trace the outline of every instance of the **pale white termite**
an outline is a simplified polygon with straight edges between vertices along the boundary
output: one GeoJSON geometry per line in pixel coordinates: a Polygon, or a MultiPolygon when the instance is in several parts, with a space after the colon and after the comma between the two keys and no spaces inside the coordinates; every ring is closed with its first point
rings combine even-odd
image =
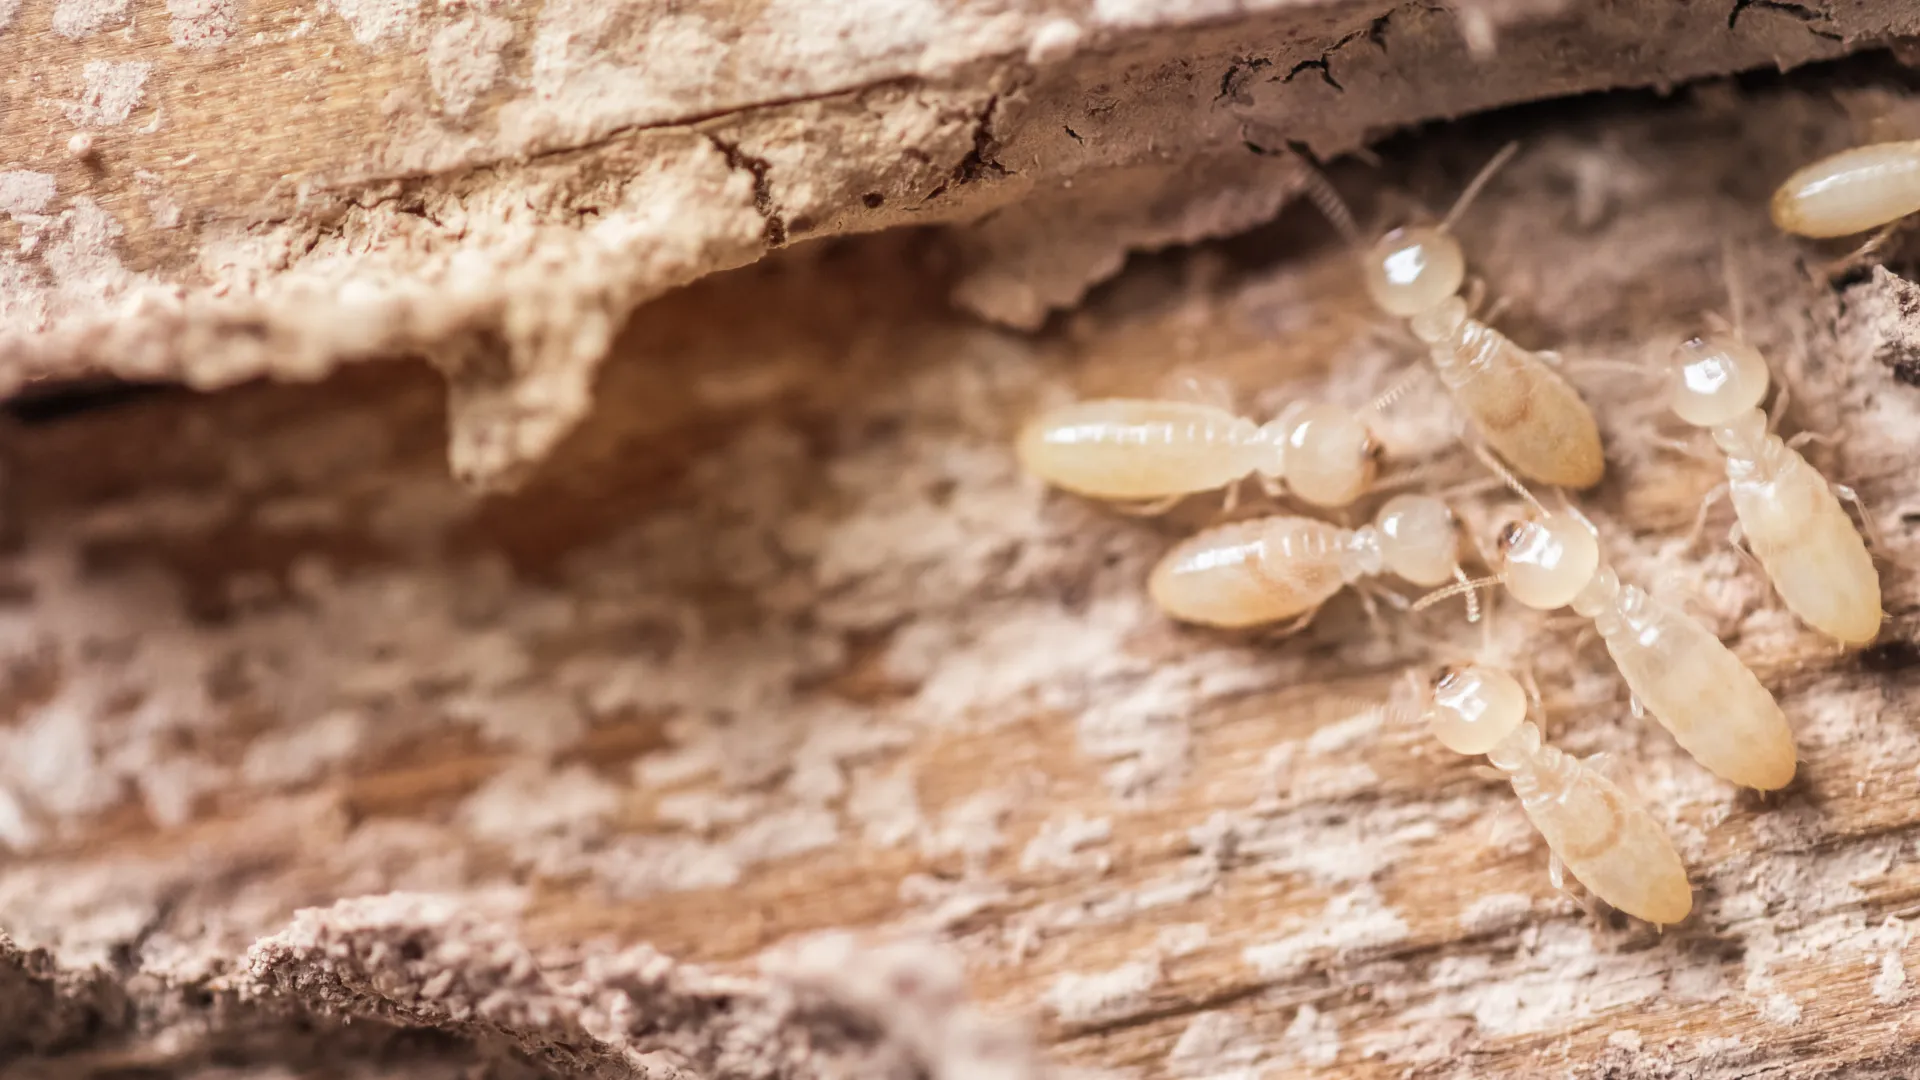
{"type": "MultiPolygon", "coordinates": [[[[1435,370],[1482,439],[1521,475],[1540,482],[1577,489],[1595,486],[1604,475],[1604,456],[1595,419],[1575,389],[1554,368],[1551,355],[1526,350],[1474,315],[1461,293],[1465,277],[1465,256],[1452,228],[1493,174],[1515,152],[1518,144],[1509,144],[1474,178],[1439,225],[1397,227],[1367,247],[1362,258],[1366,289],[1382,311],[1407,321],[1411,330],[1427,347],[1435,370]]],[[[1361,235],[1347,208],[1324,178],[1309,172],[1307,191],[1357,246],[1361,235]]]]}
{"type": "Polygon", "coordinates": [[[1458,566],[1458,528],[1452,512],[1441,499],[1423,495],[1400,495],[1383,504],[1372,524],[1353,530],[1302,516],[1272,516],[1230,523],[1207,529],[1178,544],[1153,568],[1148,585],[1151,598],[1168,615],[1184,622],[1237,629],[1293,619],[1289,631],[1299,629],[1339,590],[1387,571],[1425,588],[1465,576],[1458,566]]]}
{"type": "Polygon", "coordinates": [[[1920,140],[1881,143],[1853,148],[1819,160],[1796,170],[1776,191],[1771,202],[1772,220],[1784,232],[1814,238],[1830,238],[1852,235],[1889,224],[1920,210],[1920,140]]]}
{"type": "Polygon", "coordinates": [[[1524,811],[1546,841],[1556,860],[1553,870],[1557,887],[1561,865],[1594,895],[1619,910],[1660,926],[1682,922],[1692,910],[1692,891],[1683,862],[1662,826],[1599,771],[1545,743],[1538,727],[1527,719],[1529,701],[1519,682],[1509,673],[1486,665],[1443,669],[1425,697],[1425,719],[1438,741],[1462,755],[1483,755],[1511,783],[1524,811]]]}
{"type": "MultiPolygon", "coordinates": [[[[1743,537],[1788,608],[1804,622],[1848,646],[1868,645],[1878,634],[1883,618],[1879,577],[1865,542],[1840,503],[1841,497],[1860,504],[1852,489],[1829,483],[1792,445],[1773,433],[1767,414],[1759,408],[1771,378],[1765,358],[1737,333],[1710,333],[1681,343],[1671,359],[1670,408],[1686,423],[1709,430],[1726,457],[1726,481],[1710,495],[1701,513],[1722,495],[1730,495],[1738,520],[1729,538],[1737,547],[1743,537]]],[[[1784,399],[1775,408],[1784,412],[1784,399]]]]}
{"type": "Polygon", "coordinates": [[[1717,637],[1682,610],[1655,600],[1633,584],[1623,584],[1601,555],[1596,529],[1576,511],[1550,512],[1526,494],[1534,509],[1532,517],[1508,522],[1499,533],[1493,558],[1494,578],[1460,583],[1427,595],[1413,606],[1416,611],[1463,591],[1499,581],[1520,604],[1543,611],[1569,607],[1592,622],[1632,693],[1635,714],[1651,713],[1698,762],[1725,780],[1764,791],[1784,787],[1795,775],[1796,753],[1792,732],[1777,702],[1751,671],[1717,637]]]}
{"type": "Polygon", "coordinates": [[[1191,401],[1128,398],[1107,398],[1076,402],[1047,411],[1030,422],[1019,435],[1016,450],[1024,469],[1055,486],[1097,499],[1146,502],[1154,509],[1191,494],[1228,486],[1230,501],[1241,480],[1253,476],[1271,493],[1289,492],[1302,501],[1320,507],[1344,507],[1366,494],[1377,476],[1380,446],[1357,413],[1330,404],[1296,402],[1267,424],[1257,424],[1219,404],[1191,401]]]}

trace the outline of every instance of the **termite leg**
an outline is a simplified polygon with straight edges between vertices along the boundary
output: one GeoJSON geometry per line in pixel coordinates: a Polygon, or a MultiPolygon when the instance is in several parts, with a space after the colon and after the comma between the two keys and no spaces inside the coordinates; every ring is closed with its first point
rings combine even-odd
{"type": "Polygon", "coordinates": [[[1166,513],[1183,500],[1186,495],[1173,495],[1143,503],[1121,503],[1111,504],[1116,512],[1130,516],[1156,516],[1166,513]]]}
{"type": "Polygon", "coordinates": [[[1849,485],[1831,484],[1832,489],[1838,498],[1853,505],[1861,523],[1861,527],[1871,550],[1890,561],[1905,562],[1893,559],[1887,546],[1884,535],[1856,490],[1849,485]]]}
{"type": "Polygon", "coordinates": [[[1606,912],[1597,899],[1583,887],[1569,887],[1563,863],[1557,855],[1550,855],[1549,876],[1556,889],[1575,903],[1594,924],[1597,929],[1606,929],[1606,912]],[[1559,873],[1555,874],[1557,868],[1559,873]]]}
{"type": "Polygon", "coordinates": [[[1532,665],[1529,661],[1519,665],[1519,678],[1537,715],[1544,720],[1544,709],[1543,698],[1537,680],[1534,675],[1532,665]]]}
{"type": "Polygon", "coordinates": [[[1712,489],[1704,496],[1689,533],[1683,552],[1690,552],[1694,550],[1704,533],[1708,517],[1713,507],[1730,494],[1730,483],[1723,481],[1712,489]]]}
{"type": "Polygon", "coordinates": [[[1727,538],[1728,543],[1751,570],[1765,578],[1767,574],[1764,566],[1744,543],[1744,528],[1737,519],[1730,528],[1727,538]]]}
{"type": "Polygon", "coordinates": [[[1646,708],[1637,695],[1630,693],[1629,698],[1630,713],[1637,720],[1644,719],[1647,714],[1646,708]]]}
{"type": "Polygon", "coordinates": [[[1774,402],[1770,409],[1767,429],[1770,434],[1774,432],[1786,413],[1791,397],[1791,390],[1785,381],[1778,381],[1774,402]]]}
{"type": "Polygon", "coordinates": [[[1362,582],[1358,590],[1364,595],[1370,595],[1375,599],[1398,611],[1404,612],[1410,609],[1412,600],[1393,589],[1374,582],[1362,582]]]}
{"type": "Polygon", "coordinates": [[[1483,323],[1497,323],[1514,301],[1510,296],[1498,296],[1488,305],[1486,282],[1478,276],[1467,283],[1467,313],[1483,323]]]}
{"type": "Polygon", "coordinates": [[[1631,779],[1623,775],[1617,760],[1613,754],[1603,751],[1597,751],[1579,759],[1582,765],[1592,770],[1607,781],[1627,790],[1630,795],[1637,797],[1637,792],[1631,791],[1631,779]]]}
{"type": "Polygon", "coordinates": [[[1291,621],[1271,628],[1259,635],[1260,637],[1275,640],[1284,639],[1305,630],[1316,618],[1321,608],[1317,607],[1291,621]]]}
{"type": "Polygon", "coordinates": [[[1656,447],[1700,461],[1718,463],[1721,459],[1719,455],[1700,446],[1697,441],[1672,438],[1667,436],[1650,436],[1648,441],[1656,447]]]}
{"type": "MultiPolygon", "coordinates": [[[[1482,306],[1486,302],[1488,290],[1486,283],[1480,276],[1474,275],[1468,279],[1463,295],[1467,311],[1470,317],[1476,317],[1482,306]]],[[[1480,321],[1491,321],[1484,319],[1480,321]]]]}
{"type": "Polygon", "coordinates": [[[1549,850],[1548,877],[1554,889],[1575,902],[1598,925],[1605,927],[1605,914],[1591,894],[1583,888],[1577,890],[1569,887],[1564,863],[1557,854],[1549,850]]]}
{"type": "Polygon", "coordinates": [[[1227,381],[1219,377],[1198,372],[1177,370],[1159,381],[1159,392],[1170,398],[1211,406],[1231,412],[1237,407],[1233,389],[1227,381]]]}
{"type": "Polygon", "coordinates": [[[1821,271],[1829,281],[1848,274],[1873,257],[1904,224],[1904,219],[1897,219],[1877,230],[1853,252],[1825,264],[1821,271]]]}
{"type": "Polygon", "coordinates": [[[1370,622],[1377,630],[1384,629],[1384,621],[1380,614],[1378,605],[1370,589],[1356,587],[1355,591],[1364,612],[1370,622]]]}
{"type": "Polygon", "coordinates": [[[1230,515],[1238,508],[1242,484],[1241,481],[1237,480],[1227,484],[1223,498],[1221,512],[1226,515],[1230,515]]]}
{"type": "Polygon", "coordinates": [[[1544,701],[1531,662],[1519,663],[1513,671],[1528,696],[1532,718],[1544,737],[1552,735],[1544,705],[1544,701]]]}
{"type": "Polygon", "coordinates": [[[1815,444],[1824,447],[1832,446],[1836,441],[1835,437],[1823,433],[1803,430],[1785,441],[1789,447],[1797,450],[1808,444],[1815,444]]]}

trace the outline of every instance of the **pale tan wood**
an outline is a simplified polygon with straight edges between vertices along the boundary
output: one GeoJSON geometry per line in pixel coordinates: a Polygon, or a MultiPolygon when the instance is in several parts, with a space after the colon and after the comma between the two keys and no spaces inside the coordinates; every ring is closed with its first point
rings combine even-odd
{"type": "MultiPolygon", "coordinates": [[[[1122,1076],[1898,1076],[1915,1069],[1910,1013],[1916,769],[1912,572],[1888,566],[1885,643],[1846,657],[1791,622],[1729,551],[1678,552],[1711,469],[1649,448],[1660,403],[1624,378],[1592,379],[1614,472],[1590,503],[1623,575],[1685,588],[1785,705],[1802,741],[1802,780],[1770,802],[1720,786],[1627,705],[1601,654],[1503,609],[1501,626],[1542,678],[1554,739],[1574,752],[1608,751],[1677,839],[1701,892],[1694,921],[1665,933],[1592,921],[1546,885],[1545,855],[1505,793],[1410,727],[1364,719],[1401,672],[1475,647],[1451,607],[1384,638],[1347,604],[1286,644],[1180,630],[1143,608],[1144,569],[1215,504],[1141,523],[1038,488],[1014,470],[1009,440],[1030,408],[1068,394],[1147,392],[1176,363],[1232,379],[1262,416],[1299,391],[1363,403],[1416,351],[1368,337],[1374,321],[1344,252],[1302,215],[1261,239],[1140,262],[1081,311],[1028,337],[955,314],[939,240],[907,234],[808,248],[694,284],[640,310],[595,385],[595,409],[516,494],[480,498],[446,476],[438,379],[413,362],[354,367],[316,385],[165,392],[9,430],[9,531],[0,613],[0,1052],[42,1075],[190,1073],[221,1063],[319,1076],[338,1064],[423,1076],[512,1059],[538,1074],[632,1076],[673,1064],[696,1076],[1036,1075],[1020,1026],[1051,1065],[1122,1076]],[[811,934],[858,933],[858,950],[811,934]]],[[[1911,557],[1917,389],[1898,377],[1914,332],[1910,285],[1884,273],[1834,291],[1801,270],[1821,256],[1771,235],[1763,214],[1770,179],[1847,128],[1817,79],[1786,89],[1649,106],[1635,99],[1440,130],[1339,182],[1359,199],[1375,185],[1440,202],[1509,134],[1531,147],[1461,226],[1472,266],[1513,302],[1503,324],[1524,345],[1626,360],[1723,301],[1717,257],[1733,241],[1753,336],[1796,391],[1791,425],[1841,437],[1822,465],[1861,490],[1903,561],[1911,557]]],[[[1403,451],[1446,440],[1438,390],[1403,398],[1390,433],[1403,451]]],[[[1485,535],[1501,507],[1487,501],[1469,519],[1485,535]]]]}
{"type": "Polygon", "coordinates": [[[1587,89],[1673,84],[1704,75],[1828,58],[1875,40],[1920,32],[1908,4],[1876,0],[1809,17],[1776,5],[1740,5],[1736,12],[1663,0],[1601,5],[1482,0],[1460,9],[1317,0],[1225,7],[1188,0],[1112,4],[952,5],[602,2],[416,4],[410,0],[176,0],[163,8],[117,0],[10,0],[0,37],[0,279],[0,386],[102,373],[220,387],[259,377],[310,380],[358,358],[426,353],[452,380],[451,463],[465,481],[497,490],[519,483],[585,413],[594,371],[629,310],[666,290],[800,241],[902,226],[972,221],[955,297],[992,320],[1032,328],[1116,271],[1129,253],[1238,232],[1271,218],[1294,189],[1293,146],[1332,158],[1402,125],[1587,89]]]}

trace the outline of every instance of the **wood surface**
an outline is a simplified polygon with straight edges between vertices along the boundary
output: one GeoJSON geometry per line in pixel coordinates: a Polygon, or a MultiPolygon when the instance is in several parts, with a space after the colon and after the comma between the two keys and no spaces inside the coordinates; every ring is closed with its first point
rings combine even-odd
{"type": "MultiPolygon", "coordinates": [[[[1508,304],[1501,324],[1523,345],[1560,350],[1600,413],[1612,471],[1585,505],[1623,575],[1691,605],[1777,693],[1801,740],[1801,778],[1768,800],[1720,784],[1628,708],[1624,687],[1575,629],[1499,608],[1491,644],[1543,682],[1552,738],[1573,753],[1601,752],[1671,829],[1699,889],[1694,918],[1665,932],[1587,913],[1547,884],[1544,851],[1506,792],[1386,705],[1401,677],[1482,647],[1453,604],[1377,627],[1344,600],[1296,640],[1180,629],[1145,604],[1145,571],[1173,540],[1220,515],[1210,498],[1144,521],[1045,490],[1014,467],[1011,434],[1037,406],[1077,395],[1151,392],[1180,370],[1225,377],[1257,417],[1304,393],[1362,404],[1418,357],[1408,338],[1370,312],[1349,252],[1310,210],[1166,253],[1136,256],[1076,307],[1022,332],[956,309],[986,235],[902,229],[801,245],[658,295],[625,321],[580,413],[510,491],[484,494],[449,476],[444,445],[466,398],[417,359],[353,365],[310,383],[35,393],[10,409],[0,642],[0,1056],[25,1076],[1258,1077],[1899,1077],[1920,1069],[1910,1013],[1920,788],[1914,523],[1920,520],[1920,301],[1909,247],[1832,280],[1821,269],[1845,247],[1800,245],[1772,233],[1763,206],[1776,177],[1901,115],[1912,73],[1877,55],[1814,71],[1522,107],[1381,142],[1378,167],[1346,162],[1331,172],[1365,222],[1443,206],[1507,138],[1525,147],[1459,227],[1472,266],[1508,304]],[[1844,655],[1794,623],[1724,543],[1724,508],[1691,552],[1685,536],[1716,469],[1671,451],[1654,386],[1582,361],[1652,362],[1708,310],[1727,310],[1727,252],[1749,333],[1794,392],[1786,427],[1835,437],[1813,460],[1860,491],[1889,544],[1882,642],[1844,655]]],[[[1395,461],[1458,463],[1444,395],[1423,385],[1383,421],[1395,461]]],[[[1514,501],[1463,499],[1472,535],[1489,538],[1514,501]]],[[[49,8],[28,0],[0,50],[16,49],[49,8]]],[[[136,34],[157,34],[157,7],[134,5],[136,34]]],[[[1733,20],[1806,19],[1755,3],[1733,20]]]]}

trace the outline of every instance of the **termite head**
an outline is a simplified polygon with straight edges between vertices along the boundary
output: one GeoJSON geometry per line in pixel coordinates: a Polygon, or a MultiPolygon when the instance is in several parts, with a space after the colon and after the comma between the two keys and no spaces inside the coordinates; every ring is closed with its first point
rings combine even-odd
{"type": "Polygon", "coordinates": [[[1375,526],[1380,535],[1381,554],[1385,569],[1412,583],[1426,588],[1441,585],[1454,576],[1458,565],[1459,535],[1455,516],[1444,502],[1432,496],[1404,494],[1390,499],[1376,515],[1375,526]]]}
{"type": "Polygon", "coordinates": [[[1504,670],[1478,665],[1443,668],[1434,679],[1429,691],[1425,719],[1434,736],[1450,749],[1465,756],[1487,754],[1525,721],[1529,699],[1518,681],[1504,670]]]}
{"type": "Polygon", "coordinates": [[[1689,424],[1709,428],[1721,426],[1758,407],[1766,394],[1770,379],[1768,365],[1758,350],[1738,337],[1728,334],[1713,334],[1691,338],[1677,346],[1671,358],[1669,381],[1669,404],[1676,415],[1689,424]]]}
{"type": "Polygon", "coordinates": [[[1323,507],[1345,507],[1359,498],[1372,486],[1379,470],[1379,445],[1363,422],[1350,410],[1325,403],[1295,402],[1273,424],[1281,434],[1281,451],[1275,458],[1284,465],[1286,483],[1290,491],[1304,502],[1323,507]]]}
{"type": "Polygon", "coordinates": [[[1368,292],[1379,308],[1396,317],[1407,318],[1429,310],[1460,291],[1465,275],[1464,257],[1457,240],[1446,230],[1432,225],[1398,228],[1386,234],[1370,248],[1366,255],[1365,276],[1368,292]]]}
{"type": "Polygon", "coordinates": [[[1585,524],[1571,514],[1546,513],[1531,519],[1511,521],[1504,525],[1497,536],[1493,567],[1515,600],[1538,610],[1551,610],[1569,605],[1587,585],[1601,566],[1597,536],[1585,524]]]}

